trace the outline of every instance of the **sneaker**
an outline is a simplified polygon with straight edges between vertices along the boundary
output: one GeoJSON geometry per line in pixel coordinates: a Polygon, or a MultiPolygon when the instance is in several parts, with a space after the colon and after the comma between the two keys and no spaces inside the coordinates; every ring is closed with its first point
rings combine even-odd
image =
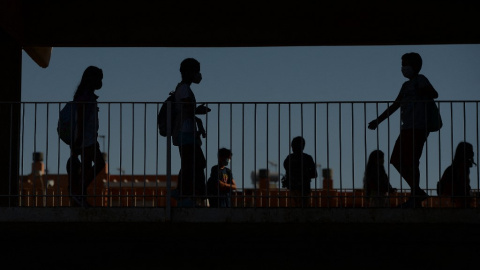
{"type": "Polygon", "coordinates": [[[90,207],[90,205],[85,198],[78,196],[72,196],[71,199],[71,206],[75,207],[79,207],[88,208],[90,207]]]}
{"type": "Polygon", "coordinates": [[[421,193],[421,195],[416,196],[412,196],[405,202],[397,206],[397,208],[421,208],[423,207],[422,202],[428,198],[429,196],[427,193],[422,190],[421,193]]]}

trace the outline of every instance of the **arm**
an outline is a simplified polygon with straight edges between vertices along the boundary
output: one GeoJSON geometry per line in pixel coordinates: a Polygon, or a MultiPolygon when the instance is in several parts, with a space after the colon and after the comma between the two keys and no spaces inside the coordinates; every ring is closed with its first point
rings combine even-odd
{"type": "Polygon", "coordinates": [[[219,181],[219,185],[221,189],[222,190],[227,191],[232,190],[236,190],[237,188],[235,181],[232,178],[232,182],[231,184],[223,182],[224,181],[219,181]]]}
{"type": "Polygon", "coordinates": [[[400,103],[402,96],[399,94],[395,100],[392,105],[391,105],[382,113],[378,116],[378,118],[370,122],[369,121],[368,127],[369,129],[374,130],[378,127],[378,125],[386,119],[392,114],[400,108],[401,102],[400,103]]]}

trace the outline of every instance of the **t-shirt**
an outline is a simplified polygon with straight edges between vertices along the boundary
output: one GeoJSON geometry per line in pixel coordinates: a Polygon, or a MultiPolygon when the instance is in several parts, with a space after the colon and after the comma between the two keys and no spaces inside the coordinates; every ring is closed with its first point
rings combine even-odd
{"type": "Polygon", "coordinates": [[[310,190],[310,185],[311,179],[316,177],[316,166],[312,156],[305,153],[291,153],[284,161],[283,166],[286,171],[286,175],[289,179],[290,185],[290,190],[310,190]]]}
{"type": "MultiPolygon", "coordinates": [[[[194,94],[189,85],[183,83],[179,83],[175,91],[175,108],[177,116],[175,120],[176,121],[174,131],[173,137],[173,141],[174,145],[184,145],[196,143],[201,146],[201,141],[198,136],[195,136],[196,132],[198,132],[195,119],[195,114],[189,115],[182,111],[182,110],[184,104],[181,100],[188,99],[195,103],[191,106],[196,107],[196,99],[194,94]]],[[[191,109],[194,111],[194,108],[191,109]]]]}
{"type": "Polygon", "coordinates": [[[423,75],[419,74],[418,76],[414,78],[403,83],[400,92],[402,96],[401,105],[401,129],[425,129],[426,127],[425,102],[418,102],[419,98],[417,94],[417,90],[425,87],[431,85],[428,79],[423,75]]]}

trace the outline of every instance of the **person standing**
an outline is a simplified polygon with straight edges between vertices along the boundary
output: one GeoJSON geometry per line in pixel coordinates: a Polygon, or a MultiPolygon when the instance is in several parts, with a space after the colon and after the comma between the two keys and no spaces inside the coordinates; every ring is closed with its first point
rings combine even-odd
{"type": "Polygon", "coordinates": [[[200,72],[200,64],[195,58],[187,58],[182,61],[180,66],[181,82],[177,84],[175,92],[175,104],[176,116],[173,132],[172,140],[174,145],[178,146],[181,160],[181,167],[178,178],[178,185],[176,193],[174,196],[177,200],[177,206],[182,207],[187,207],[204,206],[206,191],[205,175],[206,161],[203,151],[201,147],[202,143],[200,136],[207,137],[200,118],[196,117],[197,114],[206,114],[210,109],[203,105],[197,107],[196,98],[191,88],[191,83],[198,84],[202,81],[202,75],[200,72]]]}
{"type": "Polygon", "coordinates": [[[99,68],[95,66],[88,66],[85,70],[73,98],[75,109],[75,116],[74,139],[71,148],[71,155],[67,163],[67,173],[69,173],[71,202],[73,206],[79,206],[86,207],[90,206],[87,201],[87,189],[90,184],[95,178],[105,167],[105,161],[99,147],[98,138],[99,121],[98,116],[99,109],[97,102],[98,97],[94,92],[102,88],[103,71],[99,68]]]}
{"type": "Polygon", "coordinates": [[[285,176],[287,180],[286,184],[293,198],[293,205],[296,207],[310,207],[311,179],[317,177],[317,172],[315,163],[312,157],[308,154],[304,153],[305,143],[305,138],[298,136],[292,139],[291,144],[292,153],[287,156],[283,163],[284,169],[287,171],[285,176]]]}
{"type": "Polygon", "coordinates": [[[368,128],[375,131],[378,125],[400,108],[401,120],[400,133],[395,143],[391,156],[390,162],[400,174],[410,187],[411,191],[409,198],[404,204],[398,206],[402,208],[410,208],[421,207],[424,200],[428,198],[428,194],[420,187],[420,174],[419,165],[424,146],[430,133],[427,129],[425,103],[424,101],[438,98],[438,94],[429,81],[425,76],[419,73],[422,66],[422,58],[418,53],[413,52],[404,54],[401,58],[402,67],[401,69],[403,76],[409,80],[404,82],[396,99],[388,108],[375,119],[368,123],[368,128]]]}

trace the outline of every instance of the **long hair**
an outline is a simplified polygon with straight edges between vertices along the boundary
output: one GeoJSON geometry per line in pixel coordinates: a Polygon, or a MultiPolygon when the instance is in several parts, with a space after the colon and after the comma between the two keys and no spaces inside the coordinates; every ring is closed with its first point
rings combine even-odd
{"type": "Polygon", "coordinates": [[[472,164],[476,164],[474,161],[473,157],[474,157],[473,145],[467,142],[460,142],[457,146],[453,162],[454,164],[458,164],[463,163],[468,164],[470,168],[472,164]]]}
{"type": "Polygon", "coordinates": [[[363,180],[364,182],[364,188],[366,188],[371,184],[373,184],[368,181],[376,181],[382,184],[382,182],[386,180],[384,179],[379,178],[381,177],[385,178],[386,176],[385,168],[378,163],[378,160],[384,159],[384,152],[380,150],[374,150],[369,155],[365,171],[363,180]]]}
{"type": "Polygon", "coordinates": [[[101,88],[101,81],[103,78],[103,73],[101,69],[95,66],[88,66],[83,73],[82,78],[76,90],[74,95],[74,99],[78,98],[80,95],[88,91],[92,91],[92,92],[97,89],[101,88]]]}

